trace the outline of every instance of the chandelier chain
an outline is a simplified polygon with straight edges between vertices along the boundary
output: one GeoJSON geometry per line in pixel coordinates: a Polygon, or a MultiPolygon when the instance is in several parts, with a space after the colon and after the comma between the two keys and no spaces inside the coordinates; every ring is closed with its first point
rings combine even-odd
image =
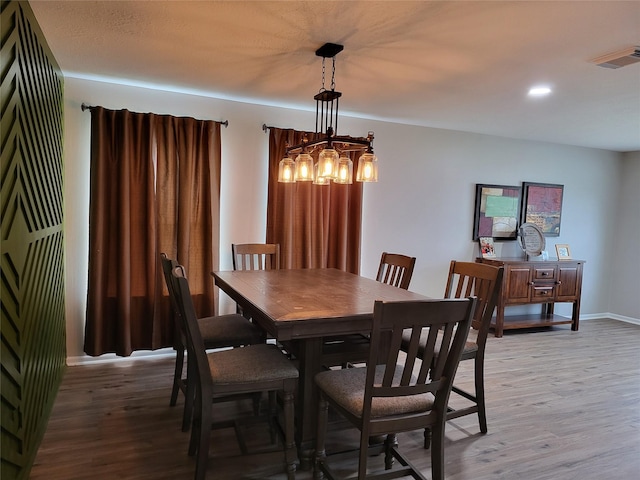
{"type": "Polygon", "coordinates": [[[335,55],[332,59],[332,75],[331,86],[331,90],[334,91],[335,89],[335,55]]]}
{"type": "Polygon", "coordinates": [[[322,86],[320,90],[321,91],[325,91],[325,59],[323,56],[322,63],[322,86]]]}

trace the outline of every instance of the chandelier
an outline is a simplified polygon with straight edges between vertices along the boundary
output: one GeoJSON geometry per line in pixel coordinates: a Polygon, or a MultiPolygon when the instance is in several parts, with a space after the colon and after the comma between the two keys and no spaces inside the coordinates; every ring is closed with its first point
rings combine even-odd
{"type": "Polygon", "coordinates": [[[327,43],[314,52],[322,58],[322,86],[314,98],[316,102],[316,140],[310,142],[306,134],[299,145],[287,145],[285,157],[279,163],[278,182],[293,183],[297,181],[309,181],[319,185],[326,185],[330,183],[349,184],[353,183],[353,163],[349,156],[349,152],[363,152],[358,161],[358,168],[356,174],[356,182],[377,182],[378,176],[377,158],[373,152],[373,132],[368,132],[367,137],[338,136],[337,131],[339,99],[343,94],[335,90],[335,56],[345,48],[339,44],[327,43]],[[325,61],[328,57],[332,59],[332,66],[330,90],[325,89],[325,61]],[[315,164],[311,154],[319,150],[318,160],[315,164]],[[296,159],[291,157],[297,153],[296,159]]]}

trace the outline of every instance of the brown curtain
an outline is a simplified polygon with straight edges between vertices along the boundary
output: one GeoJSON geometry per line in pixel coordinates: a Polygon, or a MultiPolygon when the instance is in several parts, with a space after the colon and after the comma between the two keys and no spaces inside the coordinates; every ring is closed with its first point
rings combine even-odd
{"type": "MultiPolygon", "coordinates": [[[[358,274],[360,269],[360,252],[362,193],[362,184],[354,181],[351,185],[332,184],[324,186],[313,185],[309,182],[299,182],[291,184],[277,182],[279,161],[284,157],[287,142],[292,145],[300,143],[305,133],[312,142],[316,135],[312,133],[271,127],[269,134],[269,165],[266,242],[271,243],[279,243],[281,247],[281,268],[336,268],[358,274]]],[[[353,153],[354,173],[357,169],[357,155],[353,153]]]]}
{"type": "Polygon", "coordinates": [[[173,345],[174,325],[159,258],[160,253],[164,252],[185,266],[199,316],[212,315],[215,311],[215,300],[210,272],[218,266],[219,221],[220,124],[216,122],[130,112],[126,110],[114,111],[95,106],[91,111],[91,171],[89,229],[89,278],[85,335],[85,353],[92,355],[114,352],[125,357],[136,350],[161,348],[173,345]]]}

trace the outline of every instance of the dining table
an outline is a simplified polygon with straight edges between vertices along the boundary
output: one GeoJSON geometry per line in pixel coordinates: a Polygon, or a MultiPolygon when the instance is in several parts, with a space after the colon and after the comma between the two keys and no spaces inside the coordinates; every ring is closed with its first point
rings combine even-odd
{"type": "Polygon", "coordinates": [[[266,270],[222,271],[212,272],[216,286],[240,306],[244,314],[280,343],[294,342],[296,359],[299,363],[299,382],[296,400],[296,439],[301,468],[306,470],[312,467],[317,417],[317,390],[313,377],[323,369],[322,360],[323,338],[362,333],[367,335],[371,330],[374,304],[375,300],[392,301],[425,300],[429,297],[337,269],[323,268],[319,269],[288,269],[266,270]]]}

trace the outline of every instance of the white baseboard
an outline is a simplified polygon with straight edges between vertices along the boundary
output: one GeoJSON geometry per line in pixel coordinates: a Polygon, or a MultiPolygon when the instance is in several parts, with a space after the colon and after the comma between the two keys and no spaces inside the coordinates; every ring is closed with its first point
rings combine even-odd
{"type": "Polygon", "coordinates": [[[628,317],[611,313],[605,313],[607,314],[596,315],[592,315],[580,316],[580,320],[589,319],[584,317],[589,317],[594,319],[601,318],[609,318],[615,320],[633,324],[640,325],[640,319],[631,317],[628,317]]]}
{"type": "Polygon", "coordinates": [[[133,352],[131,356],[127,357],[118,356],[113,353],[105,354],[95,357],[87,355],[79,356],[67,357],[66,362],[68,366],[85,365],[105,363],[115,363],[126,362],[149,359],[154,359],[170,357],[175,357],[175,350],[171,347],[150,351],[151,350],[137,351],[133,352]]]}

